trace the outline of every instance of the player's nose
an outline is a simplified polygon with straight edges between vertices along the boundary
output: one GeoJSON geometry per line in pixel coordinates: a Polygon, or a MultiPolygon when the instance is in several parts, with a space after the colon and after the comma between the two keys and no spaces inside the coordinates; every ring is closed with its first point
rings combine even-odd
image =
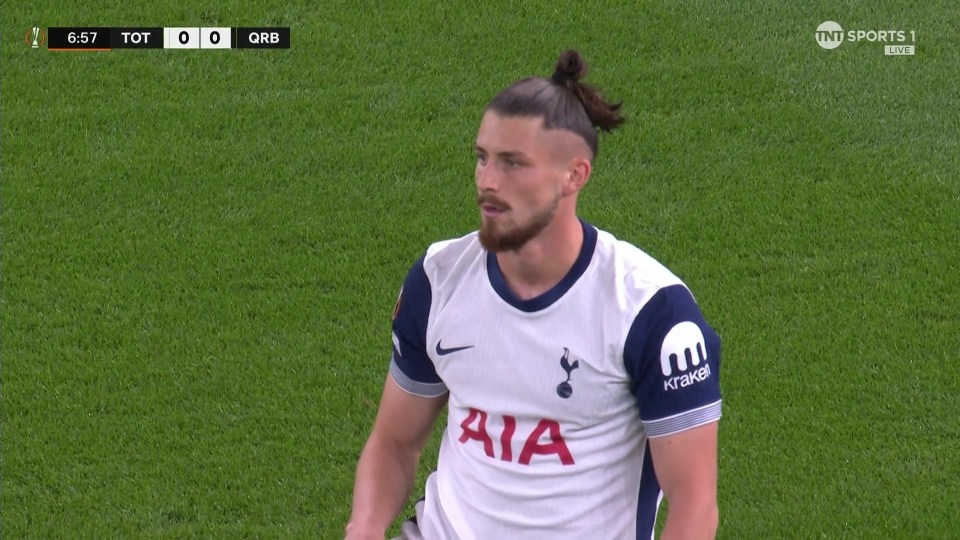
{"type": "Polygon", "coordinates": [[[477,165],[476,172],[476,180],[477,188],[479,192],[493,191],[494,192],[498,191],[500,179],[499,179],[495,168],[487,165],[477,165]]]}

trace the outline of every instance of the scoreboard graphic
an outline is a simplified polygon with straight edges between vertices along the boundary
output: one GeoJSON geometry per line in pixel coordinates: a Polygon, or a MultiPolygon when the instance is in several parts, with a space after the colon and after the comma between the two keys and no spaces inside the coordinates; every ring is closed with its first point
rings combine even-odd
{"type": "Polygon", "coordinates": [[[39,26],[27,30],[25,42],[33,48],[40,48],[45,44],[49,51],[109,51],[115,49],[290,49],[290,27],[65,27],[50,27],[44,31],[39,26]]]}

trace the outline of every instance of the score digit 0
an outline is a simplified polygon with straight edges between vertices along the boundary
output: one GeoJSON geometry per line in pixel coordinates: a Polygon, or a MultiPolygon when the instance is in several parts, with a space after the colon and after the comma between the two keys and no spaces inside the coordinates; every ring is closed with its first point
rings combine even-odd
{"type": "Polygon", "coordinates": [[[228,27],[224,28],[200,28],[200,48],[205,49],[230,49],[232,45],[231,40],[231,28],[228,27]]]}
{"type": "Polygon", "coordinates": [[[170,28],[166,28],[165,43],[165,48],[182,49],[195,49],[200,48],[200,28],[170,28]]]}

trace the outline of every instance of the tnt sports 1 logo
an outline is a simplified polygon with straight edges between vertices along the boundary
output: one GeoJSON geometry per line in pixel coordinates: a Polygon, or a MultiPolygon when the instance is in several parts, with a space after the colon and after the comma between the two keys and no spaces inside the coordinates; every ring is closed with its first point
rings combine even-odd
{"type": "Polygon", "coordinates": [[[660,359],[662,373],[664,377],[664,391],[671,391],[690,386],[708,379],[712,375],[707,359],[706,341],[699,326],[692,322],[687,321],[675,325],[667,334],[662,343],[660,359]]]}
{"type": "Polygon", "coordinates": [[[823,49],[834,49],[840,46],[843,41],[843,29],[838,23],[831,21],[825,21],[817,27],[815,36],[818,43],[823,49]]]}
{"type": "Polygon", "coordinates": [[[915,54],[916,33],[912,30],[908,31],[900,30],[852,30],[844,31],[839,23],[832,21],[825,21],[818,26],[815,32],[815,39],[822,48],[829,50],[837,48],[846,41],[853,43],[864,41],[871,43],[884,43],[884,50],[886,55],[890,56],[911,55],[915,54]]]}

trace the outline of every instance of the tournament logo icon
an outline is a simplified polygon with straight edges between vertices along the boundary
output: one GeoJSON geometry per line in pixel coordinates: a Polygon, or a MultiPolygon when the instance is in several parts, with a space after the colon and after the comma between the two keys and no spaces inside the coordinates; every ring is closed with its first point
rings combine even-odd
{"type": "Polygon", "coordinates": [[[558,384],[556,392],[560,398],[567,399],[572,395],[573,389],[570,382],[572,371],[579,368],[579,360],[575,360],[572,364],[569,361],[569,349],[564,346],[564,353],[560,361],[561,366],[567,374],[566,380],[558,384]]]}
{"type": "Polygon", "coordinates": [[[46,36],[40,27],[33,27],[28,29],[25,35],[25,43],[32,48],[36,49],[46,43],[46,36]]]}

